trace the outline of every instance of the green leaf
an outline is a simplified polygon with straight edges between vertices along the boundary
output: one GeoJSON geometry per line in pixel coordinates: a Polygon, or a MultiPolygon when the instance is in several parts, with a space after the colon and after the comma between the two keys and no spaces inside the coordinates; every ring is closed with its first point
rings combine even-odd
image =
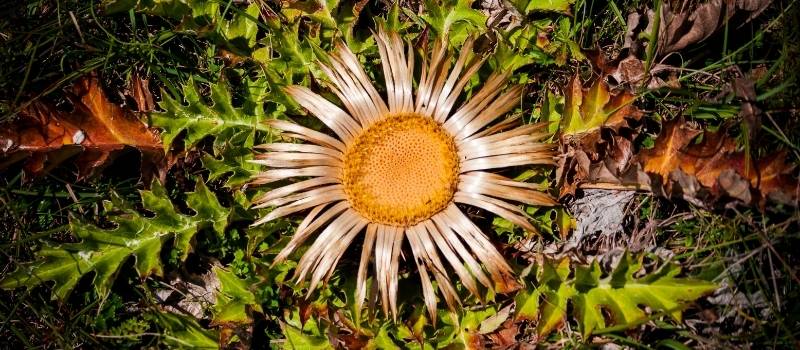
{"type": "Polygon", "coordinates": [[[190,241],[199,230],[209,227],[221,235],[226,225],[229,211],[220,205],[214,194],[210,192],[202,182],[197,183],[195,191],[187,193],[187,204],[197,213],[193,216],[178,213],[160,183],[154,181],[149,191],[141,191],[142,203],[145,209],[153,213],[153,217],[148,217],[127,206],[115,196],[112,203],[106,202],[107,211],[118,210],[122,212],[109,215],[108,220],[117,225],[114,229],[106,230],[74,218],[70,220],[70,231],[82,241],[78,243],[67,243],[54,246],[47,245],[36,253],[36,261],[20,265],[18,269],[0,282],[0,288],[34,287],[48,281],[55,281],[52,298],[64,300],[82,277],[94,271],[93,286],[100,297],[105,298],[120,268],[130,256],[135,257],[135,268],[142,279],[152,274],[159,275],[163,273],[160,256],[163,245],[169,238],[174,238],[174,247],[180,254],[180,259],[185,260],[191,248],[190,241]]]}
{"type": "Polygon", "coordinates": [[[215,43],[224,47],[236,54],[242,56],[250,56],[255,50],[258,28],[258,20],[260,8],[256,2],[252,3],[244,10],[234,7],[223,6],[226,10],[235,12],[231,20],[226,20],[220,10],[220,4],[226,3],[215,0],[109,0],[104,2],[105,13],[110,15],[133,10],[140,13],[182,20],[180,28],[210,39],[215,43]]]}
{"type": "Polygon", "coordinates": [[[243,11],[236,13],[231,21],[225,21],[220,25],[218,33],[221,37],[219,40],[229,49],[235,53],[242,56],[250,56],[256,45],[256,39],[258,31],[258,20],[260,9],[258,3],[253,2],[243,11]]]}
{"type": "Polygon", "coordinates": [[[301,329],[282,322],[281,327],[286,338],[282,349],[300,350],[311,349],[333,349],[333,348],[325,337],[306,334],[301,329]]]}
{"type": "Polygon", "coordinates": [[[636,96],[626,91],[622,91],[614,95],[610,93],[608,86],[602,79],[596,79],[589,89],[584,89],[579,77],[575,76],[570,81],[565,89],[565,100],[564,111],[559,128],[562,134],[571,135],[585,133],[601,127],[618,127],[624,123],[625,118],[639,118],[642,114],[632,104],[636,96]]]}
{"type": "Polygon", "coordinates": [[[516,303],[515,316],[515,320],[525,320],[534,321],[537,319],[539,312],[539,300],[541,295],[539,289],[535,289],[530,291],[526,290],[520,290],[515,297],[515,305],[516,303]]]}
{"type": "Polygon", "coordinates": [[[216,295],[216,303],[214,307],[214,313],[213,324],[238,323],[252,323],[252,318],[249,313],[250,309],[258,312],[262,312],[261,308],[254,295],[249,289],[255,282],[238,278],[234,273],[215,266],[213,270],[220,283],[219,291],[216,295]]]}
{"type": "Polygon", "coordinates": [[[538,290],[543,297],[541,316],[537,326],[537,334],[542,337],[563,324],[566,319],[567,301],[573,294],[573,288],[566,282],[570,271],[569,258],[564,258],[557,263],[557,265],[545,264],[539,282],[538,290]]]}
{"type": "Polygon", "coordinates": [[[400,350],[401,348],[397,346],[390,336],[388,330],[387,331],[388,325],[383,325],[375,336],[369,340],[367,347],[369,349],[371,345],[374,349],[391,350],[400,350]]]}
{"type": "Polygon", "coordinates": [[[526,15],[534,12],[551,11],[553,12],[570,13],[570,7],[576,0],[512,0],[511,2],[521,14],[526,15]]]}
{"type": "Polygon", "coordinates": [[[553,26],[552,21],[546,19],[516,27],[509,30],[500,30],[496,49],[494,54],[489,61],[496,70],[509,70],[513,71],[529,64],[534,64],[547,65],[555,62],[554,53],[545,49],[552,45],[546,39],[548,35],[546,28],[553,26]],[[545,47],[540,47],[542,38],[548,43],[545,47]]]}
{"type": "Polygon", "coordinates": [[[219,335],[214,331],[206,329],[199,325],[195,319],[187,316],[164,312],[163,313],[150,313],[148,318],[152,318],[162,329],[163,336],[158,338],[169,348],[215,349],[219,349],[219,335]]]}
{"type": "Polygon", "coordinates": [[[424,21],[430,25],[437,34],[442,35],[448,35],[452,44],[457,45],[461,43],[471,34],[485,30],[487,17],[479,11],[472,8],[472,0],[425,0],[424,3],[426,11],[425,14],[420,16],[424,21]]]}
{"type": "MultiPolygon", "coordinates": [[[[232,103],[232,97],[227,84],[221,78],[217,83],[212,85],[210,97],[212,104],[208,106],[202,99],[192,78],[183,88],[183,99],[184,103],[164,92],[164,99],[158,104],[164,111],[151,113],[152,124],[164,130],[161,136],[166,152],[180,133],[185,132],[184,144],[186,149],[192,148],[202,139],[209,136],[230,135],[243,130],[253,132],[257,130],[268,131],[268,127],[261,122],[264,118],[264,111],[261,103],[256,103],[264,98],[249,89],[245,91],[244,100],[248,102],[241,107],[234,107],[232,103]]],[[[266,89],[265,82],[262,89],[266,89]]]]}
{"type": "Polygon", "coordinates": [[[548,262],[541,268],[532,291],[522,291],[517,296],[517,316],[521,311],[526,319],[534,319],[538,307],[540,313],[537,325],[537,334],[542,338],[566,322],[568,301],[572,303],[573,315],[578,324],[585,339],[598,330],[612,327],[616,329],[631,329],[650,319],[641,307],[646,307],[655,312],[662,312],[668,314],[676,321],[680,321],[682,306],[715,290],[717,286],[710,282],[700,280],[674,277],[681,271],[677,265],[667,264],[654,273],[638,278],[633,277],[642,267],[642,257],[635,259],[627,252],[612,272],[604,278],[598,263],[594,262],[588,266],[577,265],[572,267],[575,276],[570,279],[570,260],[565,258],[556,263],[548,262]],[[612,325],[606,324],[605,312],[611,316],[612,325]]]}
{"type": "MultiPolygon", "coordinates": [[[[607,327],[600,309],[608,311],[616,325],[632,327],[646,320],[646,315],[640,306],[646,306],[655,311],[668,313],[675,321],[681,321],[681,311],[683,305],[715,290],[717,286],[710,282],[698,280],[674,278],[681,271],[677,265],[667,264],[653,274],[637,279],[631,276],[641,268],[641,257],[635,260],[627,253],[609,278],[601,280],[599,268],[596,263],[581,272],[581,285],[576,284],[576,288],[587,290],[578,294],[575,303],[575,313],[584,336],[590,335],[594,330],[607,327]]],[[[578,278],[576,270],[576,282],[578,278]]]]}
{"type": "Polygon", "coordinates": [[[232,137],[219,137],[214,141],[223,143],[219,152],[219,157],[215,157],[211,155],[204,155],[202,159],[203,166],[209,171],[209,181],[218,179],[229,174],[224,186],[231,188],[239,187],[249,181],[261,168],[257,165],[248,161],[254,159],[252,149],[254,145],[255,133],[246,130],[235,133],[232,137]]]}

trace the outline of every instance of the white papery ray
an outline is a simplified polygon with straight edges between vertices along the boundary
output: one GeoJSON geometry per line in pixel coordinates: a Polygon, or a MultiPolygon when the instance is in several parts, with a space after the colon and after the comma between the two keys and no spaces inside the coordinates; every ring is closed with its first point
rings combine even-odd
{"type": "Polygon", "coordinates": [[[471,294],[481,299],[481,286],[502,292],[513,290],[517,285],[512,270],[488,238],[455,204],[460,203],[481,208],[504,218],[530,231],[535,231],[527,215],[516,203],[532,205],[554,205],[555,201],[533,184],[520,182],[486,171],[516,165],[553,164],[552,146],[538,142],[547,136],[543,123],[513,127],[518,121],[518,116],[497,121],[520,102],[522,88],[518,86],[503,90],[510,74],[506,72],[493,73],[473,96],[456,109],[455,104],[469,80],[478,70],[487,57],[472,54],[473,38],[466,39],[454,64],[445,37],[435,42],[428,57],[427,44],[422,45],[422,62],[416,95],[413,89],[414,49],[397,34],[379,29],[375,37],[382,64],[386,94],[385,100],[371,82],[357,58],[344,43],[337,43],[335,53],[318,64],[329,80],[328,86],[341,102],[343,109],[305,87],[293,86],[285,89],[298,103],[324,123],[338,137],[333,137],[288,121],[272,120],[267,122],[271,127],[283,131],[282,136],[309,142],[302,144],[279,142],[255,147],[267,152],[256,156],[252,162],[271,168],[253,177],[252,184],[267,184],[299,177],[307,179],[270,190],[254,200],[255,208],[275,207],[254,225],[310,209],[291,240],[276,257],[273,264],[280,263],[316,233],[316,238],[299,261],[295,273],[298,282],[310,277],[309,294],[320,284],[328,280],[348,246],[363,232],[364,236],[356,278],[355,305],[360,310],[367,296],[368,271],[372,260],[373,282],[385,314],[397,315],[399,256],[413,257],[421,278],[425,305],[434,321],[437,302],[433,280],[448,306],[453,309],[460,305],[459,297],[451,282],[450,270],[471,294]],[[443,210],[412,226],[400,227],[372,222],[352,208],[341,181],[345,153],[349,144],[375,122],[398,113],[414,113],[434,119],[453,137],[460,160],[457,187],[451,203],[443,210]],[[407,241],[412,255],[402,255],[403,245],[407,241]]]}

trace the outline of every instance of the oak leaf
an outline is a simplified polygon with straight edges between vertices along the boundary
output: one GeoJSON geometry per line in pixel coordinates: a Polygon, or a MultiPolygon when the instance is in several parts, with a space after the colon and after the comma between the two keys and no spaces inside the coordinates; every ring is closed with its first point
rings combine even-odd
{"type": "MultiPolygon", "coordinates": [[[[35,101],[21,111],[18,117],[0,130],[0,169],[25,159],[24,168],[28,174],[36,176],[54,167],[75,155],[79,154],[76,161],[80,178],[84,178],[95,174],[127,147],[135,148],[142,153],[142,166],[144,170],[155,169],[161,175],[165,174],[168,163],[158,134],[151,130],[131,112],[110,101],[103,91],[96,76],[91,75],[78,80],[72,87],[68,96],[74,108],[66,113],[50,103],[35,101]]],[[[151,171],[144,171],[143,176],[147,178],[151,171]]]]}
{"type": "Polygon", "coordinates": [[[757,204],[763,208],[767,198],[790,204],[798,198],[798,181],[791,175],[795,167],[785,163],[786,151],[780,151],[770,154],[754,163],[743,151],[739,151],[733,138],[727,136],[726,131],[706,132],[689,127],[682,118],[677,118],[664,124],[661,135],[656,139],[654,148],[643,151],[640,155],[644,170],[651,174],[658,175],[665,185],[667,194],[674,194],[674,185],[678,185],[684,198],[691,200],[687,196],[696,198],[702,187],[714,197],[725,195],[738,199],[748,204],[757,199],[757,204]],[[702,141],[697,143],[692,142],[702,133],[702,141]]]}

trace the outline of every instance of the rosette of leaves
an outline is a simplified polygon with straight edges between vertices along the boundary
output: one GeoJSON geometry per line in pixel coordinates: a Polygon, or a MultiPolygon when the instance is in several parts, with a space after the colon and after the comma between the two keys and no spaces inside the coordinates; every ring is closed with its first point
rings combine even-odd
{"type": "Polygon", "coordinates": [[[0,283],[0,287],[7,289],[22,287],[34,287],[49,281],[54,281],[52,299],[65,300],[82,277],[94,272],[93,283],[94,289],[102,299],[107,295],[122,265],[132,256],[135,260],[134,267],[141,278],[163,274],[163,265],[160,257],[167,241],[173,241],[172,248],[180,261],[184,261],[191,249],[192,238],[200,231],[206,229],[222,234],[228,222],[229,210],[221,205],[215,196],[202,182],[198,182],[194,192],[186,193],[186,202],[195,215],[181,214],[169,199],[165,189],[159,182],[153,181],[150,190],[141,191],[142,206],[154,215],[144,215],[112,193],[112,200],[104,202],[106,212],[111,214],[106,218],[117,227],[110,229],[104,229],[77,218],[70,219],[70,231],[81,241],[77,243],[48,244],[36,253],[36,259],[32,262],[21,264],[16,271],[6,276],[0,283]]]}

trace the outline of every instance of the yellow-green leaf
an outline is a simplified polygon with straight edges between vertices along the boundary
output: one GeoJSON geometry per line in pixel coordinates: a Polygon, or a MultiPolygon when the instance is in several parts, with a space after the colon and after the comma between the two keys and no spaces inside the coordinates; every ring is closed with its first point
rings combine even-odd
{"type": "Polygon", "coordinates": [[[215,266],[213,270],[219,281],[220,285],[219,290],[216,295],[216,303],[214,307],[215,312],[213,322],[214,324],[235,323],[252,323],[252,318],[249,310],[261,312],[261,308],[254,295],[249,288],[255,283],[237,277],[234,273],[215,266]]]}
{"type": "Polygon", "coordinates": [[[179,213],[169,199],[163,186],[154,180],[149,191],[141,191],[142,205],[152,213],[152,217],[143,215],[117,197],[112,195],[112,202],[105,202],[107,211],[115,210],[122,213],[108,216],[109,221],[116,224],[116,229],[106,230],[74,218],[70,220],[70,231],[82,241],[78,243],[67,243],[59,245],[47,245],[36,253],[35,261],[20,265],[16,271],[6,276],[0,283],[0,288],[9,289],[20,287],[33,287],[48,281],[55,281],[51,298],[64,300],[83,276],[94,272],[93,285],[98,295],[103,298],[107,295],[121,267],[131,256],[135,257],[135,267],[139,276],[143,278],[153,274],[159,275],[163,273],[160,256],[163,244],[170,238],[174,238],[174,247],[179,253],[179,259],[185,260],[191,248],[190,243],[195,234],[203,228],[209,228],[221,234],[227,224],[229,210],[221,206],[214,195],[202,182],[198,182],[194,192],[187,193],[187,203],[197,213],[193,216],[179,213]]]}

